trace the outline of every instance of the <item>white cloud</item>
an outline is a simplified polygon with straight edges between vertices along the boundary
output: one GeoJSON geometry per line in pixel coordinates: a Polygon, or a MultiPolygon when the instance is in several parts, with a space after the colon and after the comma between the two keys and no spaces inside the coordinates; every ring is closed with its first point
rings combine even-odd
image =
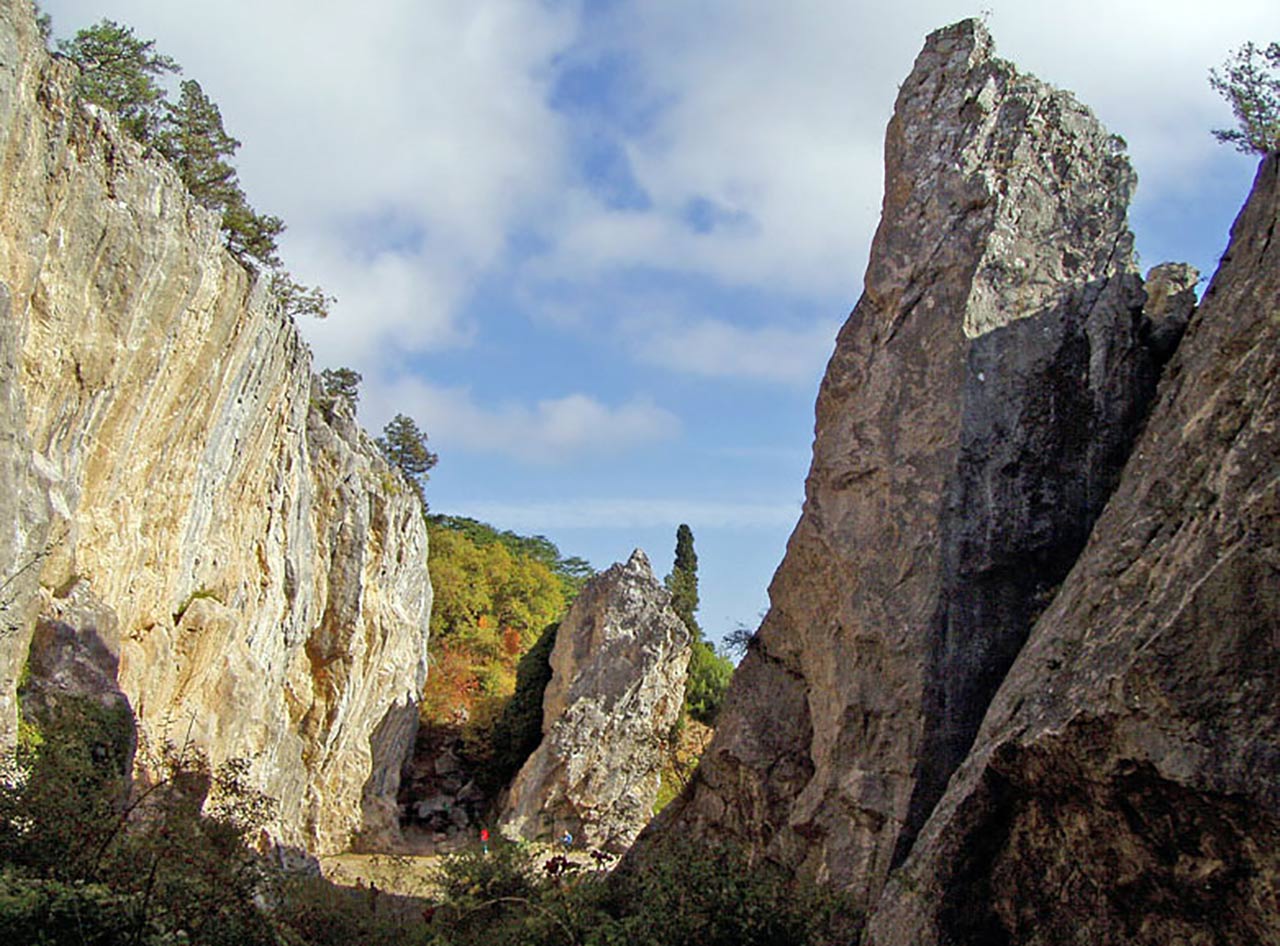
{"type": "MultiPolygon", "coordinates": [[[[640,265],[705,275],[727,282],[819,297],[843,293],[852,302],[879,210],[882,183],[881,142],[897,89],[928,31],[976,12],[971,2],[924,0],[891,6],[834,2],[780,4],[770,0],[708,0],[694,5],[628,0],[615,4],[579,57],[613,51],[635,65],[646,99],[662,104],[650,125],[624,141],[634,177],[652,203],[645,209],[617,209],[578,194],[555,221],[556,245],[547,270],[556,277],[640,265]],[[744,224],[697,232],[683,216],[690,201],[707,200],[744,224]]],[[[991,4],[998,53],[1053,84],[1073,89],[1116,132],[1126,137],[1144,183],[1143,200],[1179,199],[1222,154],[1207,130],[1231,119],[1206,84],[1206,72],[1244,39],[1272,39],[1280,23],[1275,0],[1223,0],[1207,17],[1199,0],[1081,0],[1068,4],[991,4]]]]}
{"type": "Polygon", "coordinates": [[[683,522],[697,522],[700,528],[753,529],[777,529],[794,525],[800,513],[800,503],[768,503],[722,502],[699,500],[627,498],[600,498],[558,502],[492,502],[481,500],[468,503],[468,514],[486,521],[502,523],[505,528],[521,531],[671,527],[683,522]]]}
{"type": "Polygon", "coordinates": [[[379,429],[396,412],[413,416],[430,437],[434,448],[442,453],[464,450],[501,455],[525,462],[562,465],[585,457],[616,454],[678,436],[682,429],[678,417],[647,400],[638,398],[613,407],[581,393],[538,401],[531,406],[510,401],[493,406],[481,405],[469,389],[433,386],[408,376],[388,385],[375,379],[362,393],[361,417],[373,429],[379,429]]]}
{"type": "Polygon", "coordinates": [[[743,327],[725,321],[707,319],[660,328],[651,320],[633,326],[641,358],[670,369],[711,377],[729,377],[761,381],[810,385],[819,377],[833,349],[840,321],[824,319],[802,328],[779,326],[743,327]]]}
{"type": "MultiPolygon", "coordinates": [[[[179,61],[219,105],[227,129],[245,144],[235,158],[248,196],[259,210],[279,215],[290,225],[281,242],[285,261],[302,282],[321,284],[340,299],[332,322],[314,331],[317,349],[354,348],[362,356],[391,345],[400,351],[452,345],[471,336],[459,307],[479,279],[501,262],[509,236],[559,191],[564,167],[562,120],[546,104],[552,61],[575,37],[576,21],[572,6],[525,0],[377,0],[357,6],[335,0],[220,0],[216,3],[114,0],[107,13],[179,61]]],[[[91,0],[46,0],[60,35],[100,19],[104,8],[91,0]]]]}

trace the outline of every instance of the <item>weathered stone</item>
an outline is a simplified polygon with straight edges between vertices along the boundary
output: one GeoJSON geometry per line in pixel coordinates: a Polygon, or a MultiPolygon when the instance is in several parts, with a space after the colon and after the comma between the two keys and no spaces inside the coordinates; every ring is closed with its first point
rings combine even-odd
{"type": "Polygon", "coordinates": [[[1107,943],[1155,944],[1280,943],[1280,505],[1280,240],[1280,155],[1263,161],[1250,199],[1234,225],[1230,247],[1168,371],[1161,397],[1117,490],[1067,581],[1040,620],[993,702],[969,757],[956,774],[904,865],[891,879],[870,923],[868,942],[875,945],[1107,943]]]}
{"type": "Polygon", "coordinates": [[[85,582],[77,581],[48,602],[32,636],[22,696],[24,713],[35,719],[47,718],[56,713],[58,701],[66,697],[87,699],[107,709],[130,710],[129,700],[117,686],[120,641],[117,618],[112,610],[95,598],[85,582]]]}
{"type": "Polygon", "coordinates": [[[1144,287],[1147,294],[1147,300],[1144,306],[1144,314],[1151,320],[1174,319],[1186,324],[1197,304],[1195,288],[1199,281],[1199,271],[1187,263],[1162,263],[1150,269],[1146,277],[1144,287]]]}
{"type": "MultiPolygon", "coordinates": [[[[426,533],[417,501],[356,424],[347,402],[323,399],[312,387],[310,356],[295,326],[279,312],[264,285],[223,249],[218,218],[193,202],[171,166],[130,139],[101,110],[77,104],[70,91],[75,67],[47,56],[25,0],[0,0],[0,276],[13,301],[0,332],[0,357],[16,344],[16,373],[5,368],[0,395],[0,432],[22,448],[0,475],[22,479],[25,462],[39,480],[48,524],[19,524],[0,543],[0,566],[27,561],[50,534],[58,541],[40,561],[40,582],[49,591],[80,581],[117,616],[120,631],[119,683],[152,741],[190,736],[215,766],[230,757],[250,758],[255,785],[279,801],[278,839],[319,853],[344,848],[355,832],[394,831],[399,768],[412,743],[416,700],[424,678],[430,589],[426,571],[426,533]]],[[[9,682],[24,655],[24,630],[0,643],[0,671],[9,682]]],[[[4,729],[13,728],[12,682],[4,683],[4,729]]],[[[16,606],[31,607],[30,588],[16,606]]]]}
{"type": "Polygon", "coordinates": [[[638,549],[625,565],[618,564],[592,579],[579,595],[558,630],[551,657],[552,677],[543,696],[543,740],[514,779],[500,823],[505,834],[533,839],[559,837],[568,830],[579,843],[614,850],[625,849],[652,815],[667,745],[682,704],[690,647],[689,631],[670,606],[670,595],[654,577],[646,555],[638,549]]]}
{"type": "MultiPolygon", "coordinates": [[[[47,554],[50,516],[49,505],[33,464],[29,436],[26,429],[26,405],[18,375],[22,341],[18,323],[12,313],[12,299],[7,288],[0,282],[0,522],[6,524],[0,530],[0,746],[12,745],[16,738],[17,688],[26,661],[40,601],[38,593],[40,569],[47,554]]],[[[0,46],[0,57],[7,52],[0,46]]]]}
{"type": "Polygon", "coordinates": [[[1071,567],[1115,483],[1155,389],[1159,361],[1150,346],[1125,210],[1136,180],[1119,143],[1077,100],[993,57],[990,36],[972,19],[931,34],[901,90],[886,138],[886,195],[860,301],[841,332],[819,394],[814,451],[803,513],[770,589],[771,608],[732,685],[714,739],[689,789],[656,820],[652,836],[689,833],[730,838],[810,876],[848,888],[863,905],[872,903],[892,866],[900,862],[975,736],[985,710],[1037,617],[1071,567]]]}
{"type": "Polygon", "coordinates": [[[1163,263],[1149,270],[1145,282],[1147,300],[1144,306],[1144,316],[1149,320],[1150,330],[1148,344],[1161,365],[1171,357],[1185,331],[1197,303],[1195,288],[1199,281],[1199,271],[1186,263],[1163,263]]]}

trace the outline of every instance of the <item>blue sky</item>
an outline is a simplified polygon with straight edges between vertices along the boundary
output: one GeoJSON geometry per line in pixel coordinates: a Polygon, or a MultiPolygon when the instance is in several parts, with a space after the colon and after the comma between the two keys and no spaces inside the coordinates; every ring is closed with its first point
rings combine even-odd
{"type": "MultiPolygon", "coordinates": [[[[466,0],[307,0],[44,0],[59,37],[107,16],[130,25],[180,62],[222,108],[226,128],[244,143],[236,162],[253,205],[288,221],[282,252],[298,279],[323,285],[340,300],[330,320],[302,326],[320,367],[351,366],[365,375],[360,416],[375,433],[397,411],[415,416],[442,459],[427,488],[432,508],[547,537],[602,568],[643,546],[661,575],[670,569],[676,525],[689,522],[699,551],[703,626],[713,638],[756,621],[767,606],[766,588],[799,513],[812,436],[814,397],[838,327],[857,299],[880,203],[882,138],[897,89],[928,31],[985,8],[941,0],[872,5],[839,0],[466,0]]],[[[1219,0],[1207,16],[1201,0],[1084,0],[1055,3],[986,3],[999,55],[1078,96],[1128,142],[1141,183],[1131,217],[1144,267],[1179,258],[1211,272],[1256,164],[1214,143],[1207,130],[1230,122],[1230,114],[1206,84],[1206,73],[1242,42],[1280,39],[1280,9],[1273,0],[1219,0]]]]}

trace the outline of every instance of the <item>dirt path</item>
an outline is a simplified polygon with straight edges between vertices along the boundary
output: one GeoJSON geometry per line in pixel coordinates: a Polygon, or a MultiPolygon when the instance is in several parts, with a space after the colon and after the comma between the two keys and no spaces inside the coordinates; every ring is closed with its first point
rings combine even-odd
{"type": "Polygon", "coordinates": [[[338,854],[319,858],[323,876],[335,884],[346,887],[370,887],[375,884],[379,890],[403,896],[423,898],[432,898],[434,894],[432,876],[441,859],[441,855],[421,856],[393,854],[338,854]]]}

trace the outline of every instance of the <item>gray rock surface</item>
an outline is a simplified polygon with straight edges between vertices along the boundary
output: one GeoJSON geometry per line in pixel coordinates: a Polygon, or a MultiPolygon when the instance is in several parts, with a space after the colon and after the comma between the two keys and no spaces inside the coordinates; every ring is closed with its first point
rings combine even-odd
{"type": "Polygon", "coordinates": [[[1115,484],[1155,390],[1160,357],[1153,351],[1125,213],[1136,180],[1119,142],[1075,99],[995,58],[986,28],[971,19],[931,34],[903,86],[887,133],[884,207],[859,302],[841,332],[818,397],[814,451],[804,509],[771,587],[771,609],[734,679],[712,743],[690,788],[658,818],[649,837],[691,834],[734,840],[803,874],[848,888],[862,905],[873,904],[888,873],[903,857],[970,746],[993,695],[1038,617],[1069,570],[1115,484]]]}
{"type": "Polygon", "coordinates": [[[682,706],[690,648],[689,631],[670,606],[670,595],[654,577],[646,555],[638,549],[626,564],[617,564],[593,578],[578,596],[558,630],[551,657],[552,677],[543,696],[543,740],[513,781],[500,823],[505,835],[549,840],[570,832],[579,844],[619,851],[625,849],[651,817],[670,736],[682,706]]]}
{"type": "Polygon", "coordinates": [[[330,403],[313,392],[310,356],[295,326],[278,311],[265,286],[224,251],[217,218],[192,201],[171,167],[120,132],[112,118],[72,99],[73,66],[47,56],[25,0],[0,0],[0,277],[10,300],[0,330],[0,441],[13,447],[0,466],[0,485],[38,484],[6,494],[0,556],[5,578],[42,550],[9,611],[23,616],[22,627],[0,639],[0,735],[12,735],[15,686],[36,611],[56,609],[59,589],[82,583],[113,614],[119,630],[118,680],[151,743],[183,739],[189,717],[192,737],[214,766],[233,756],[251,759],[255,786],[280,801],[279,840],[317,853],[344,849],[355,834],[393,831],[399,767],[411,746],[416,701],[425,677],[429,595],[424,524],[415,498],[359,428],[345,403],[330,403]]]}
{"type": "Polygon", "coordinates": [[[872,916],[867,942],[876,946],[1099,943],[1156,944],[1280,943],[1280,486],[1280,208],[1280,156],[1263,161],[1250,199],[1234,225],[1230,247],[1168,370],[1157,407],[1088,546],[999,689],[973,747],[872,916]]]}

